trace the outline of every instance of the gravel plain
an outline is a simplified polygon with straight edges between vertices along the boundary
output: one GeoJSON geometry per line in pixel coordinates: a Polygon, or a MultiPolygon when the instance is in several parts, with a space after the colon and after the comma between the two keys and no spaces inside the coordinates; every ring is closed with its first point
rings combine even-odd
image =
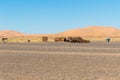
{"type": "Polygon", "coordinates": [[[81,43],[62,43],[49,42],[45,43],[14,43],[0,44],[0,80],[120,80],[120,42],[111,42],[109,43],[105,42],[101,42],[81,43]]]}

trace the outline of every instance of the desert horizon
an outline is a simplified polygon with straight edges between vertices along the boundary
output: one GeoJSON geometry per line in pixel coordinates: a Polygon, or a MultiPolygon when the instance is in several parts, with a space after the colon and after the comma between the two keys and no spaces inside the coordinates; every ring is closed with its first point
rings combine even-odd
{"type": "Polygon", "coordinates": [[[38,37],[42,36],[55,37],[81,37],[96,38],[108,38],[106,37],[115,38],[120,38],[120,29],[118,28],[117,28],[110,26],[90,26],[82,28],[71,29],[61,32],[53,34],[54,33],[50,34],[45,33],[47,34],[39,34],[41,33],[37,34],[28,34],[12,30],[0,30],[0,37],[22,37],[25,36],[23,37],[32,36],[30,37],[34,36],[32,37],[37,36],[35,37],[39,36],[38,37]]]}
{"type": "MultiPolygon", "coordinates": [[[[8,42],[21,42],[19,43],[27,42],[29,40],[34,43],[35,41],[35,43],[40,42],[42,42],[42,37],[48,37],[48,42],[54,42],[55,40],[55,38],[60,37],[66,38],[69,37],[80,37],[87,40],[92,41],[105,41],[106,38],[111,38],[111,41],[120,41],[120,29],[118,28],[113,27],[109,26],[89,26],[84,28],[80,28],[72,29],[68,30],[54,34],[26,34],[24,33],[11,30],[1,30],[0,33],[0,37],[1,39],[6,37],[7,39],[8,37],[8,42]]],[[[2,40],[0,41],[1,43],[2,41],[2,40]]]]}

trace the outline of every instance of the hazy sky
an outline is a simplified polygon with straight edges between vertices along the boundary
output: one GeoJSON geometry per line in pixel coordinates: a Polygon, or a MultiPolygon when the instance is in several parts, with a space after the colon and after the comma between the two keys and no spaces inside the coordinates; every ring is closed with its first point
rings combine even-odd
{"type": "Polygon", "coordinates": [[[26,33],[55,33],[64,31],[70,29],[78,28],[83,27],[96,25],[94,26],[113,26],[119,28],[120,28],[120,0],[0,0],[0,30],[14,30],[26,33]]]}

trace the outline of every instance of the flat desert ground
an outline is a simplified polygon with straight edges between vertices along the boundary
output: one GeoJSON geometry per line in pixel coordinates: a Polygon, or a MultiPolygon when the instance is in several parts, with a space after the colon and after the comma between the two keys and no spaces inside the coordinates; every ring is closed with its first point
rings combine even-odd
{"type": "Polygon", "coordinates": [[[111,42],[109,43],[105,42],[101,42],[81,43],[62,43],[48,42],[46,43],[29,43],[31,44],[25,43],[14,43],[0,44],[0,80],[120,80],[120,42],[111,42]]]}

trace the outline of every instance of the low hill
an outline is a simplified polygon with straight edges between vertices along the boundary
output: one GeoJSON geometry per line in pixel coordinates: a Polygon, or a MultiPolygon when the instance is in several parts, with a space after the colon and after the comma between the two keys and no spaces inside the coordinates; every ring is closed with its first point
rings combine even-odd
{"type": "Polygon", "coordinates": [[[56,34],[56,36],[64,36],[65,37],[74,36],[78,37],[76,36],[86,37],[97,38],[110,37],[120,37],[120,29],[114,28],[115,27],[111,27],[107,26],[109,27],[99,26],[89,26],[91,27],[81,28],[75,29],[66,31],[61,33],[56,34]]]}
{"type": "Polygon", "coordinates": [[[0,37],[21,37],[26,35],[20,32],[18,32],[11,30],[3,30],[1,31],[0,32],[0,37]]]}
{"type": "Polygon", "coordinates": [[[119,29],[112,27],[106,26],[108,27],[104,26],[91,26],[89,27],[83,28],[79,28],[70,30],[56,34],[25,34],[23,33],[10,30],[6,30],[0,31],[0,37],[32,37],[30,38],[35,37],[40,37],[44,36],[53,37],[80,37],[78,36],[82,37],[97,38],[103,38],[107,37],[116,38],[120,38],[120,29],[119,29]]]}

